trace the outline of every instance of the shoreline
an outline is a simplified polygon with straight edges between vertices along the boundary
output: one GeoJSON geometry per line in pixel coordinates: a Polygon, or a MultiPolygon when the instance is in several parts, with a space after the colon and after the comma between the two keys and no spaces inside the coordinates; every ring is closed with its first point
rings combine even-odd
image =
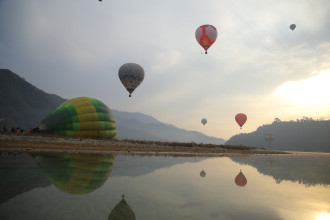
{"type": "Polygon", "coordinates": [[[66,137],[54,135],[34,134],[26,134],[8,133],[2,132],[0,135],[0,153],[58,153],[97,154],[119,154],[155,156],[197,156],[201,157],[228,156],[238,156],[278,154],[292,154],[284,151],[267,150],[261,148],[242,146],[203,144],[192,143],[170,142],[145,141],[133,140],[120,140],[94,139],[71,137],[66,137]]]}

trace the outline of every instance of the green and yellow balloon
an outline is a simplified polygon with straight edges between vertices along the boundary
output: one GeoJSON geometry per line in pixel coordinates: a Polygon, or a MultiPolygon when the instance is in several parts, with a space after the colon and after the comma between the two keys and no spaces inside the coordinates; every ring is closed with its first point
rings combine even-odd
{"type": "Polygon", "coordinates": [[[42,120],[38,127],[40,132],[55,134],[66,136],[82,137],[97,138],[102,138],[113,139],[117,138],[116,126],[114,117],[111,111],[105,104],[100,101],[93,98],[87,97],[81,97],[77,98],[71,99],[62,104],[42,120]]]}
{"type": "Polygon", "coordinates": [[[109,177],[111,173],[115,158],[115,155],[82,154],[72,154],[67,153],[63,154],[42,154],[34,156],[34,158],[38,166],[44,173],[51,182],[59,189],[64,192],[71,194],[86,194],[91,192],[99,188],[106,182],[109,177]]]}

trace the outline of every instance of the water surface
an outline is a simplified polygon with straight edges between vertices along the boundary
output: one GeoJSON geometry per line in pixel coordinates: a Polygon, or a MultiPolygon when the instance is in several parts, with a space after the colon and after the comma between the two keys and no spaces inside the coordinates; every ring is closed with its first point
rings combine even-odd
{"type": "Polygon", "coordinates": [[[106,155],[76,155],[70,154],[34,155],[20,154],[15,156],[6,154],[0,156],[1,193],[0,206],[0,219],[117,219],[121,216],[127,216],[123,219],[155,220],[160,219],[300,219],[322,219],[330,214],[330,154],[312,153],[298,153],[291,155],[254,156],[242,157],[215,157],[209,158],[150,156],[106,155]]]}

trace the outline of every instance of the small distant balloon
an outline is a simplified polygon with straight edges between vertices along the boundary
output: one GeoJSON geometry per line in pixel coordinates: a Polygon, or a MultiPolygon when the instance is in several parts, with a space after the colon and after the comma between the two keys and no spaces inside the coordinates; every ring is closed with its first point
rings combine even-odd
{"type": "Polygon", "coordinates": [[[269,144],[273,141],[275,137],[270,133],[266,133],[264,136],[266,142],[269,144]]]}
{"type": "Polygon", "coordinates": [[[204,117],[201,121],[201,122],[205,127],[206,122],[207,124],[207,119],[205,118],[204,117]]]}
{"type": "Polygon", "coordinates": [[[290,27],[291,30],[293,31],[296,27],[296,25],[295,24],[291,24],[290,27]]]}
{"type": "Polygon", "coordinates": [[[241,170],[239,173],[235,178],[235,184],[238,186],[242,187],[246,185],[247,184],[247,180],[243,173],[242,172],[241,170]]]}
{"type": "Polygon", "coordinates": [[[235,117],[235,119],[237,123],[240,127],[242,130],[242,127],[245,123],[247,120],[247,116],[243,113],[238,113],[235,117]]]}
{"type": "Polygon", "coordinates": [[[200,173],[201,178],[202,177],[205,177],[206,175],[206,173],[203,169],[200,173]]]}
{"type": "Polygon", "coordinates": [[[217,30],[214,26],[210,25],[200,25],[202,26],[198,27],[195,33],[195,36],[198,43],[204,48],[205,52],[206,55],[207,53],[207,51],[212,45],[216,40],[217,36],[218,35],[217,30]]]}
{"type": "Polygon", "coordinates": [[[119,77],[122,83],[129,93],[129,97],[131,97],[131,93],[141,84],[144,78],[145,74],[144,70],[139,64],[133,63],[126,63],[121,66],[118,72],[119,77]]]}

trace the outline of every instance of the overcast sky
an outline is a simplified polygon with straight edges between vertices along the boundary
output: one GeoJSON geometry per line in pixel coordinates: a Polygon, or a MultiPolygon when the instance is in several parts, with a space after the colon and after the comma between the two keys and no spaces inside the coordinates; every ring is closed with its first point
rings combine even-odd
{"type": "Polygon", "coordinates": [[[44,91],[55,94],[67,99],[83,96],[93,97],[103,102],[111,109],[148,114],[163,122],[172,124],[180,128],[202,132],[208,135],[227,139],[236,134],[251,132],[264,124],[271,123],[276,116],[282,120],[294,120],[303,116],[312,117],[316,119],[330,119],[330,0],[322,0],[165,0],[80,0],[0,0],[0,68],[9,69],[44,91]],[[141,64],[145,71],[145,79],[129,98],[128,93],[118,78],[118,71],[121,65],[130,62],[141,64]],[[205,56],[203,49],[195,40],[195,30],[202,24],[211,24],[218,29],[218,38],[205,56]],[[234,119],[235,115],[241,112],[249,118],[241,131],[234,119]],[[204,116],[209,122],[204,126],[200,123],[204,116]],[[293,31],[288,28],[294,22],[298,27],[293,31]]]}

